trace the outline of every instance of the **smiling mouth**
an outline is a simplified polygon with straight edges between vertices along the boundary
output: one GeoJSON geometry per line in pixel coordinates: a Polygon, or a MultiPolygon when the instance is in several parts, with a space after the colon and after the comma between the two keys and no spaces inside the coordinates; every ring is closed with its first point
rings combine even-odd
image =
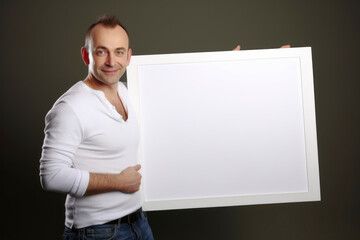
{"type": "Polygon", "coordinates": [[[112,74],[117,73],[120,69],[109,70],[103,69],[101,70],[106,74],[112,74]]]}

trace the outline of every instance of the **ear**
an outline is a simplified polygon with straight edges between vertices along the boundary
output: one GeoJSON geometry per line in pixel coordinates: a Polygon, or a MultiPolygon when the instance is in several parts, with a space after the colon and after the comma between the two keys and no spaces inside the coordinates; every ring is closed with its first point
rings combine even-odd
{"type": "Polygon", "coordinates": [[[89,60],[89,54],[84,46],[83,48],[82,46],[81,51],[82,58],[84,62],[88,67],[90,61],[89,60]]]}
{"type": "Polygon", "coordinates": [[[127,67],[130,63],[130,62],[132,54],[132,50],[130,47],[127,54],[127,67]]]}

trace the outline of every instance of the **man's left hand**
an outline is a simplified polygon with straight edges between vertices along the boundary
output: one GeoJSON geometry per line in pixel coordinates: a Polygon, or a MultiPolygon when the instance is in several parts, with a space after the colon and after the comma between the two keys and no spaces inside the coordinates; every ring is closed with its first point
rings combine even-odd
{"type": "MultiPolygon", "coordinates": [[[[238,51],[242,48],[240,47],[242,46],[238,45],[232,50],[234,51],[238,51]]],[[[290,45],[283,45],[279,48],[289,48],[292,46],[290,45]]]]}

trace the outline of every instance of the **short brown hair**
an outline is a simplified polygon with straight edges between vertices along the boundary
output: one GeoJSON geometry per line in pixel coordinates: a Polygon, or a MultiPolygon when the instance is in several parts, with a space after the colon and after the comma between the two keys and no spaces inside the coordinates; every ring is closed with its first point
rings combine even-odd
{"type": "MultiPolygon", "coordinates": [[[[96,25],[101,24],[107,27],[113,28],[117,26],[118,25],[122,28],[124,29],[128,36],[128,39],[129,37],[129,35],[127,30],[125,27],[119,20],[116,15],[110,14],[105,14],[107,15],[100,16],[95,23],[94,23],[88,28],[85,39],[85,47],[89,52],[89,42],[91,31],[96,25]]],[[[130,39],[129,38],[129,43],[130,43],[130,39]]]]}

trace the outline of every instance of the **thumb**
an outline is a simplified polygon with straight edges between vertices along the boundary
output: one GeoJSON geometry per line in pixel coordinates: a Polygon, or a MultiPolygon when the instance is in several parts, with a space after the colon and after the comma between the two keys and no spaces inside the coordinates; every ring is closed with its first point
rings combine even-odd
{"type": "Polygon", "coordinates": [[[279,48],[290,48],[292,46],[290,45],[284,45],[279,48]]]}
{"type": "Polygon", "coordinates": [[[242,48],[241,47],[240,45],[237,45],[236,48],[233,49],[233,51],[238,51],[242,48]]]}
{"type": "Polygon", "coordinates": [[[134,166],[134,168],[137,172],[138,171],[141,169],[141,165],[140,164],[136,164],[138,165],[134,166]]]}

